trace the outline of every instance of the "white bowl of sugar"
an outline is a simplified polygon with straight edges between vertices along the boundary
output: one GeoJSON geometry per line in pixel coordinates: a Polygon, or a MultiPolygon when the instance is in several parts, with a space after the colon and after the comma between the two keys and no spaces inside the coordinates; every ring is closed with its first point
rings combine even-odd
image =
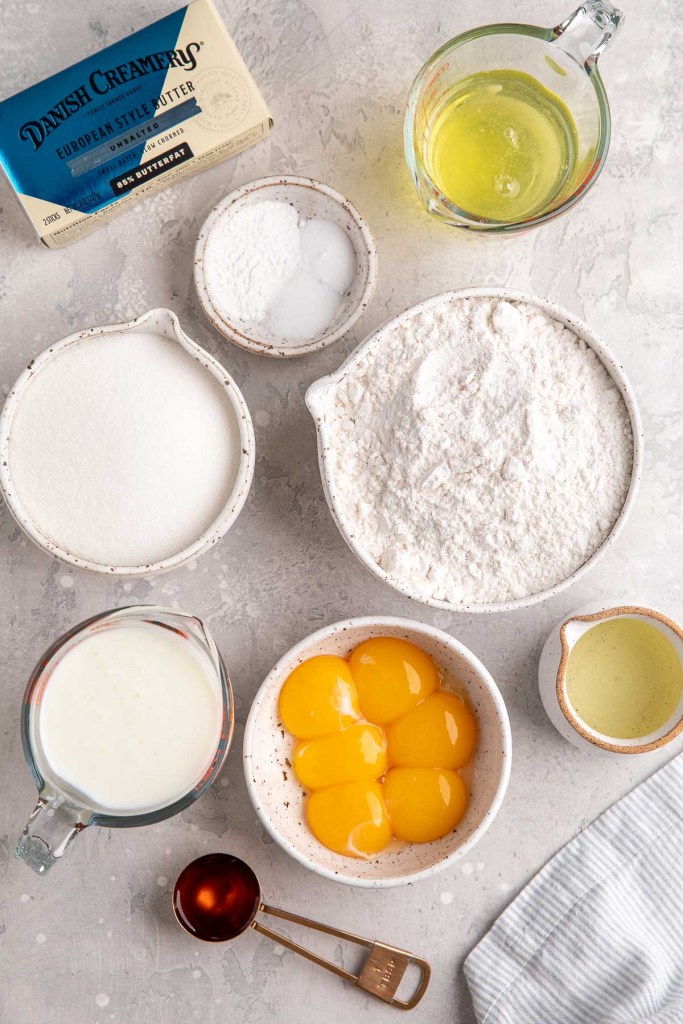
{"type": "Polygon", "coordinates": [[[377,254],[373,238],[364,219],[349,200],[327,185],[309,178],[287,176],[258,179],[233,191],[214,208],[201,229],[195,249],[194,281],[202,308],[215,329],[234,344],[259,354],[284,358],[307,354],[332,344],[352,328],[371,300],[377,277],[377,254]]]}
{"type": "Polygon", "coordinates": [[[148,576],[177,566],[207,551],[228,531],[244,505],[253,476],[255,449],[252,421],[243,396],[225,369],[186,335],[172,311],[155,308],[129,322],[87,329],[56,342],[32,361],[11,389],[0,417],[0,486],[13,517],[32,541],[69,565],[107,575],[148,576]]]}

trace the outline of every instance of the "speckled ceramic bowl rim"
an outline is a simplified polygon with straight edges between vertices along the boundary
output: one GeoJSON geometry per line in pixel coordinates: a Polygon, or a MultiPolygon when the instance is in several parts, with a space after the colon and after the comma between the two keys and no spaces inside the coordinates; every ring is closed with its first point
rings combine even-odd
{"type": "Polygon", "coordinates": [[[560,708],[568,724],[585,740],[603,750],[619,754],[639,754],[652,752],[666,745],[683,733],[683,713],[665,733],[653,740],[637,743],[625,743],[589,728],[576,713],[568,698],[566,674],[571,647],[567,639],[567,627],[574,623],[596,623],[624,616],[636,616],[653,619],[673,632],[683,642],[683,629],[669,617],[651,608],[642,605],[622,604],[591,613],[575,613],[564,620],[559,630],[561,653],[555,684],[556,697],[560,708]]]}
{"type": "Polygon", "coordinates": [[[504,700],[492,676],[480,660],[463,643],[441,630],[416,620],[390,616],[363,616],[339,621],[314,632],[293,646],[277,663],[269,673],[256,694],[247,719],[243,742],[243,759],[247,789],[254,808],[265,829],[282,848],[301,864],[322,876],[336,882],[364,888],[389,888],[409,884],[429,877],[453,864],[468,852],[487,832],[499,810],[507,789],[511,767],[512,743],[509,719],[504,700]],[[329,870],[296,849],[274,825],[261,802],[252,771],[252,744],[260,707],[271,688],[282,683],[282,673],[295,658],[302,662],[313,645],[357,627],[386,627],[418,632],[436,640],[457,653],[475,673],[490,696],[502,738],[500,775],[493,798],[480,823],[458,848],[429,867],[408,874],[382,878],[356,878],[329,870]]]}
{"type": "Polygon", "coordinates": [[[216,330],[231,342],[251,352],[278,358],[289,358],[308,354],[323,349],[338,340],[352,328],[370,303],[376,285],[378,269],[377,249],[366,221],[351,201],[331,187],[315,179],[298,176],[269,176],[252,181],[232,191],[214,207],[203,224],[197,239],[194,257],[194,284],[203,311],[216,330]],[[275,186],[297,187],[319,192],[333,200],[347,212],[356,223],[361,233],[367,254],[367,278],[359,301],[347,317],[332,330],[309,341],[279,347],[248,335],[239,329],[215,309],[205,283],[203,264],[204,252],[209,234],[218,220],[231,205],[252,194],[275,186]]]}
{"type": "Polygon", "coordinates": [[[117,576],[149,576],[172,569],[201,555],[223,537],[238,516],[246,500],[253,477],[255,461],[255,438],[250,414],[245,399],[232,378],[220,363],[185,334],[175,313],[163,308],[154,308],[127,322],[88,328],[70,335],[54,343],[33,359],[17,379],[8,395],[0,416],[0,487],[14,519],[29,539],[42,549],[69,565],[99,574],[117,576]],[[23,393],[35,374],[67,348],[92,338],[147,328],[153,323],[164,324],[162,335],[174,339],[216,379],[226,393],[235,414],[240,433],[241,453],[237,476],[229,499],[216,520],[192,544],[176,554],[159,561],[134,566],[106,565],[82,558],[52,542],[38,527],[24,508],[12,481],[9,451],[12,421],[23,393]]]}
{"type": "Polygon", "coordinates": [[[361,343],[335,372],[312,383],[305,396],[306,403],[316,423],[319,461],[324,493],[333,517],[346,543],[361,562],[377,577],[404,595],[422,604],[459,613],[483,613],[506,612],[531,606],[550,599],[580,580],[610,548],[621,531],[634,504],[642,473],[644,454],[643,428],[634,392],[622,366],[611,351],[584,322],[552,302],[521,291],[504,288],[475,287],[441,293],[424,300],[384,323],[361,343]],[[564,324],[593,349],[617,387],[624,400],[631,424],[633,439],[633,461],[630,485],[621,511],[609,534],[592,556],[567,578],[538,593],[509,601],[480,603],[454,603],[421,596],[403,582],[385,571],[364,551],[354,538],[352,524],[346,523],[328,459],[329,437],[328,428],[315,411],[315,391],[325,391],[337,385],[356,361],[377,342],[380,336],[446,299],[459,300],[467,298],[499,299],[529,303],[564,324]]]}

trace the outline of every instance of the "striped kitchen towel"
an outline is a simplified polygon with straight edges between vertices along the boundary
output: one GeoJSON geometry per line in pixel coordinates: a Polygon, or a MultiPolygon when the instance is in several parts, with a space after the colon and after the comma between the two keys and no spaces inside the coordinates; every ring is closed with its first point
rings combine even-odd
{"type": "Polygon", "coordinates": [[[679,755],[602,815],[560,851],[531,881],[469,955],[464,968],[479,1024],[683,1024],[683,753],[679,755]]]}

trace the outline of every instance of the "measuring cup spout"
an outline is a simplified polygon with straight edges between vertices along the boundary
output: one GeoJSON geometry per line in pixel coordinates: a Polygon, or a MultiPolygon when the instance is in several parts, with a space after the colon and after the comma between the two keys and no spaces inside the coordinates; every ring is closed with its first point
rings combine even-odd
{"type": "Polygon", "coordinates": [[[72,841],[86,826],[86,822],[80,819],[79,809],[65,802],[63,797],[54,797],[50,799],[41,795],[14,850],[15,857],[24,862],[38,874],[42,875],[63,855],[72,841]]]}
{"type": "Polygon", "coordinates": [[[603,52],[624,19],[624,14],[607,0],[587,0],[554,30],[556,37],[552,42],[583,66],[596,62],[599,56],[603,52]]]}

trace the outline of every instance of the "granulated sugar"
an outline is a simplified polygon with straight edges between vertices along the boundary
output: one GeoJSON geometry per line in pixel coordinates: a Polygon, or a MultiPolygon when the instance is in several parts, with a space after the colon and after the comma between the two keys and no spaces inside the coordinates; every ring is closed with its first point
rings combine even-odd
{"type": "Polygon", "coordinates": [[[75,556],[104,565],[127,566],[145,565],[180,553],[210,527],[227,503],[237,478],[241,449],[238,423],[228,397],[212,374],[175,342],[152,333],[130,332],[98,337],[67,347],[38,371],[21,396],[13,419],[9,447],[11,476],[19,498],[30,518],[48,539],[75,556]]]}
{"type": "Polygon", "coordinates": [[[330,446],[330,467],[346,527],[366,553],[393,578],[423,597],[458,603],[501,602],[533,595],[567,578],[595,553],[613,527],[626,498],[632,472],[633,437],[625,402],[595,352],[562,324],[529,304],[477,298],[441,301],[387,333],[350,366],[323,406],[330,446]]]}

